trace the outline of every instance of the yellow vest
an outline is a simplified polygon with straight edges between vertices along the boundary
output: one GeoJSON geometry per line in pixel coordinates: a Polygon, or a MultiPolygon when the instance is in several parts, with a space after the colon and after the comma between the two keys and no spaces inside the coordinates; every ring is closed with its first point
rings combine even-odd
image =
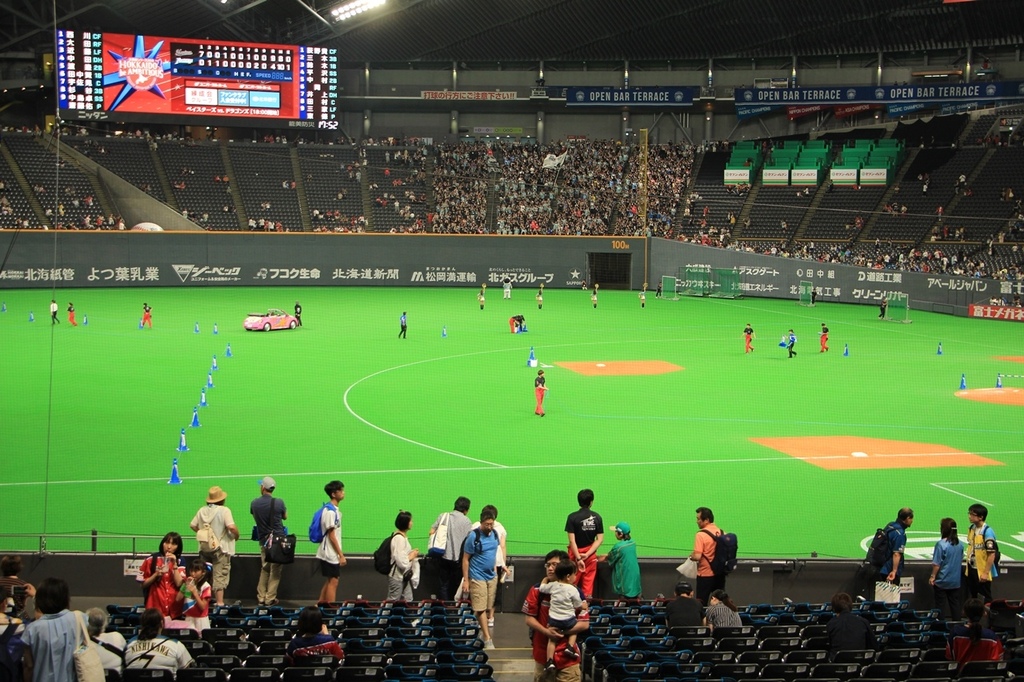
{"type": "MultiPolygon", "coordinates": [[[[965,575],[968,573],[971,562],[971,555],[974,559],[974,564],[980,573],[987,566],[988,562],[989,553],[986,548],[986,532],[991,532],[991,539],[995,540],[994,534],[986,524],[982,526],[981,532],[977,532],[976,526],[972,525],[968,530],[967,543],[968,559],[965,566],[965,575]]],[[[990,574],[992,578],[997,576],[998,572],[994,565],[993,566],[990,574]]]]}

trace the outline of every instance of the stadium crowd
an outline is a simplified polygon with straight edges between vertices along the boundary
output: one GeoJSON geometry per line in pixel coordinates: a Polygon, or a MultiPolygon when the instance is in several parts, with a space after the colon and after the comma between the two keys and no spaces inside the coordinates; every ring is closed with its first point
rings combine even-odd
{"type": "MultiPolygon", "coordinates": [[[[340,176],[348,179],[344,187],[327,188],[333,202],[310,190],[320,180],[315,173],[284,181],[287,190],[307,194],[310,229],[317,232],[429,232],[459,234],[548,235],[643,235],[639,196],[639,150],[615,141],[578,139],[547,146],[500,140],[431,145],[414,138],[371,138],[352,145],[330,145],[354,151],[355,161],[342,161],[340,176]]],[[[907,199],[900,199],[898,183],[877,211],[878,219],[907,220],[906,233],[888,231],[872,237],[872,214],[851,210],[841,239],[793,239],[791,225],[780,230],[780,239],[743,237],[752,220],[703,196],[722,188],[697,177],[703,155],[728,151],[728,143],[650,145],[647,235],[773,256],[868,267],[1019,281],[1023,259],[1019,246],[1024,237],[1024,191],[999,178],[998,187],[979,196],[963,174],[954,175],[953,197],[967,201],[985,200],[986,216],[964,227],[965,216],[945,211],[942,202],[928,218],[907,208],[907,199]],[[923,219],[927,222],[926,232],[918,231],[923,219]]],[[[26,203],[14,177],[0,177],[0,228],[127,230],[121,216],[105,213],[100,202],[79,183],[66,185],[60,201],[51,198],[60,192],[40,179],[30,178],[30,191],[41,205],[43,223],[26,203]]],[[[239,222],[227,173],[219,172],[208,184],[186,165],[176,172],[174,186],[179,197],[191,197],[191,190],[222,193],[214,206],[181,209],[184,216],[209,229],[239,222]]],[[[278,208],[267,198],[247,218],[247,229],[265,231],[301,230],[294,217],[275,216],[278,208]]],[[[159,156],[161,146],[207,144],[137,131],[133,135],[148,142],[159,156]]],[[[263,153],[279,154],[306,141],[268,136],[263,153]]],[[[75,144],[97,159],[107,156],[103,137],[86,137],[75,144]]],[[[730,196],[745,203],[750,188],[729,186],[730,196]]],[[[922,192],[932,182],[925,171],[916,178],[922,192]]],[[[142,183],[140,190],[153,193],[152,183],[142,183]]]]}

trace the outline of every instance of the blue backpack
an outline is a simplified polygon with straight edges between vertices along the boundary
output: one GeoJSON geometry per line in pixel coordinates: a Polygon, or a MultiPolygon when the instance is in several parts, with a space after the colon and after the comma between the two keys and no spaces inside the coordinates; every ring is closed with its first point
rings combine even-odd
{"type": "Polygon", "coordinates": [[[715,540],[716,548],[714,559],[710,563],[710,567],[715,576],[727,575],[732,572],[737,566],[738,543],[736,534],[723,532],[717,536],[713,535],[710,531],[701,530],[715,540]]]}
{"type": "Polygon", "coordinates": [[[324,540],[324,534],[322,528],[321,521],[324,510],[332,506],[328,503],[324,503],[322,507],[317,510],[314,514],[309,528],[308,535],[310,541],[319,544],[324,540]]]}

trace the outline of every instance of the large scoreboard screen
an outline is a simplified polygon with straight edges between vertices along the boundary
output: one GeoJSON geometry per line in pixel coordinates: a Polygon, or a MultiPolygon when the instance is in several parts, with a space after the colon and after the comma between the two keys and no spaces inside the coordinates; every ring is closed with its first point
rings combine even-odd
{"type": "Polygon", "coordinates": [[[64,118],[135,121],[155,121],[169,116],[178,121],[195,121],[205,117],[265,120],[280,126],[279,120],[308,122],[308,126],[338,120],[338,64],[336,48],[183,39],[123,34],[57,30],[57,90],[60,110],[64,118]]]}

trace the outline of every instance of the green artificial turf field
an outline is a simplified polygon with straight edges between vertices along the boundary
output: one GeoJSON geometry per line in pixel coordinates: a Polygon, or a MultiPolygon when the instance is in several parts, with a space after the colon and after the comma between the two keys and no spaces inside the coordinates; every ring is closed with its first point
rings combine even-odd
{"type": "MultiPolygon", "coordinates": [[[[601,291],[598,310],[581,290],[546,291],[544,309],[538,310],[531,291],[517,289],[509,302],[493,287],[482,312],[472,289],[334,288],[58,290],[62,324],[52,328],[47,314],[51,291],[6,291],[0,320],[3,549],[37,549],[39,534],[81,533],[159,535],[174,529],[189,538],[188,523],[211,485],[222,485],[244,537],[252,524],[247,510],[263,475],[275,476],[294,531],[303,537],[328,479],[345,481],[344,546],[347,552],[370,553],[386,535],[399,508],[414,512],[413,544],[423,549],[429,524],[461,494],[472,498],[472,517],[488,502],[498,507],[513,554],[537,554],[564,543],[564,521],[580,488],[593,488],[607,527],[628,520],[642,556],[681,556],[692,547],[695,507],[711,506],[721,527],[738,534],[741,557],[862,557],[864,540],[906,504],[916,509],[910,556],[929,556],[942,516],[953,516],[966,531],[966,506],[977,500],[987,505],[1005,559],[1024,559],[1019,497],[1024,407],[957,398],[962,373],[970,389],[994,389],[997,374],[1024,374],[1020,361],[995,359],[1022,353],[1020,325],[913,312],[913,324],[879,322],[874,307],[830,304],[807,308],[786,300],[657,300],[651,291],[642,310],[636,292],[601,291]],[[304,328],[262,334],[242,330],[244,314],[274,306],[290,310],[296,298],[304,304],[304,328]],[[534,416],[533,369],[526,366],[531,346],[548,377],[547,417],[534,416]],[[177,453],[179,434],[190,422],[215,354],[219,365],[197,428],[185,429],[190,452],[177,453]],[[777,342],[791,326],[800,338],[792,360],[777,342]],[[741,330],[748,321],[756,329],[755,353],[744,355],[741,330]],[[154,329],[138,330],[143,301],[153,306],[154,329]],[[508,317],[525,314],[529,333],[509,334],[508,317]],[[818,353],[820,322],[831,327],[831,352],[818,353]],[[70,328],[63,310],[74,300],[81,326],[70,328]],[[398,340],[398,317],[408,310],[408,340],[398,340]],[[168,485],[173,458],[178,457],[182,485],[168,485]]],[[[89,549],[88,540],[49,538],[48,549],[89,549]]],[[[1024,379],[1006,378],[1000,399],[1020,397],[1024,379]]],[[[102,540],[100,551],[130,551],[130,540],[102,540]]],[[[154,551],[157,540],[145,539],[138,551],[154,551]]]]}

